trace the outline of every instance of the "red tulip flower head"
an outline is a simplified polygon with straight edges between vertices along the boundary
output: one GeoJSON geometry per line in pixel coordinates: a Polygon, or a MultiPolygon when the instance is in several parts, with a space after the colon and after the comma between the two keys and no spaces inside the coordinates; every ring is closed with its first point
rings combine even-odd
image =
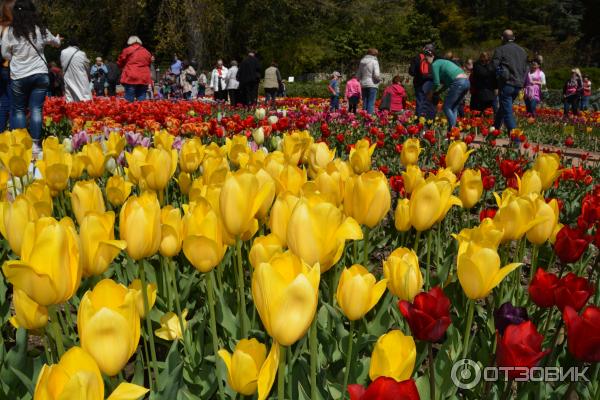
{"type": "Polygon", "coordinates": [[[445,295],[440,287],[434,287],[428,292],[419,293],[414,299],[412,304],[403,300],[398,303],[398,307],[403,315],[407,320],[413,335],[416,339],[431,342],[439,342],[442,338],[451,322],[449,313],[450,309],[450,301],[445,295]]]}
{"type": "Polygon", "coordinates": [[[578,315],[576,310],[569,306],[566,306],[563,312],[563,317],[566,326],[567,332],[568,350],[575,358],[582,361],[591,363],[600,362],[600,307],[589,305],[583,312],[581,316],[578,315]]]}
{"type": "Polygon", "coordinates": [[[555,295],[555,291],[559,283],[559,279],[555,274],[546,272],[542,268],[538,268],[534,277],[529,286],[528,290],[531,300],[540,307],[545,308],[551,307],[556,304],[555,295]]]}
{"type": "Polygon", "coordinates": [[[421,400],[415,382],[411,379],[400,382],[398,382],[392,378],[384,377],[379,377],[366,388],[361,385],[357,384],[348,385],[348,391],[350,395],[350,400],[421,400]]]}
{"type": "MultiPolygon", "coordinates": [[[[526,367],[530,368],[535,367],[538,363],[550,350],[542,351],[543,336],[538,332],[534,324],[530,320],[517,325],[509,325],[506,329],[503,335],[497,334],[497,345],[496,360],[499,367],[526,367]]],[[[508,371],[509,378],[513,378],[521,376],[521,371],[508,371]]]]}
{"type": "Polygon", "coordinates": [[[554,246],[554,250],[556,254],[563,263],[572,263],[579,260],[587,248],[592,239],[579,229],[574,229],[566,225],[558,232],[554,246]]]}
{"type": "Polygon", "coordinates": [[[569,273],[559,281],[555,292],[556,306],[562,311],[567,305],[573,308],[577,311],[581,310],[588,300],[594,293],[594,288],[585,278],[579,277],[573,273],[569,273]]]}

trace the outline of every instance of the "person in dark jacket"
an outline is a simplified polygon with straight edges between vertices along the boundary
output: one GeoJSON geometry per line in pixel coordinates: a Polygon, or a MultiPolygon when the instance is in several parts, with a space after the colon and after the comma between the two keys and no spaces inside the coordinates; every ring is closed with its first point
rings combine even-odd
{"type": "Polygon", "coordinates": [[[471,98],[470,109],[482,112],[489,108],[497,109],[497,97],[495,92],[497,87],[496,82],[496,74],[488,52],[482,52],[478,61],[474,63],[472,72],[470,76],[471,86],[471,98]]]}
{"type": "Polygon", "coordinates": [[[256,56],[254,51],[250,51],[248,55],[241,63],[236,77],[239,82],[239,88],[240,102],[246,106],[250,106],[257,103],[258,93],[258,88],[261,76],[261,65],[256,56]]]}
{"type": "Polygon", "coordinates": [[[121,72],[118,66],[112,59],[108,59],[106,65],[108,69],[107,80],[107,88],[108,96],[116,96],[116,87],[119,83],[121,72]]]}
{"type": "Polygon", "coordinates": [[[579,107],[581,100],[581,96],[583,92],[583,82],[581,73],[579,69],[576,68],[571,71],[572,72],[571,76],[565,83],[563,89],[564,117],[565,118],[569,117],[568,116],[570,110],[573,116],[578,116],[579,112],[579,107]]]}
{"type": "Polygon", "coordinates": [[[496,74],[499,91],[499,109],[495,116],[494,127],[499,130],[504,122],[504,124],[509,133],[516,127],[516,122],[513,113],[513,103],[524,85],[528,71],[528,65],[527,54],[524,49],[519,46],[515,43],[515,36],[512,30],[505,30],[502,35],[503,44],[499,47],[495,49],[492,61],[496,74]]]}
{"type": "Polygon", "coordinates": [[[409,73],[413,78],[413,83],[416,100],[416,112],[417,116],[422,116],[430,120],[434,120],[436,113],[436,105],[438,100],[435,96],[429,99],[428,94],[432,88],[432,81],[431,66],[427,61],[426,56],[430,55],[433,56],[435,48],[433,44],[427,44],[422,50],[411,62],[409,69],[409,73]]]}

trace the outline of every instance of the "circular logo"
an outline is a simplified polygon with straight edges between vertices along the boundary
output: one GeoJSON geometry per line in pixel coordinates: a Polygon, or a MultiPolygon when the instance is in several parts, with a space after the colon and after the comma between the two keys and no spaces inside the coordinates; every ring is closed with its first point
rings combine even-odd
{"type": "Polygon", "coordinates": [[[481,381],[481,368],[475,361],[468,359],[461,359],[454,364],[451,371],[451,378],[456,387],[463,389],[469,390],[475,387],[481,381]]]}

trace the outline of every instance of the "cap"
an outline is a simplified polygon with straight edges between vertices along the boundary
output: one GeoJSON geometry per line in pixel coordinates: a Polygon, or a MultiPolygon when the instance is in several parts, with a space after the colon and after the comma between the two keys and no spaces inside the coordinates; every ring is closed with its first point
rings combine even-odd
{"type": "Polygon", "coordinates": [[[423,53],[427,55],[434,55],[435,50],[435,46],[432,44],[428,44],[423,47],[423,53]]]}
{"type": "Polygon", "coordinates": [[[338,71],[334,71],[332,75],[337,77],[341,77],[341,75],[338,71]]]}

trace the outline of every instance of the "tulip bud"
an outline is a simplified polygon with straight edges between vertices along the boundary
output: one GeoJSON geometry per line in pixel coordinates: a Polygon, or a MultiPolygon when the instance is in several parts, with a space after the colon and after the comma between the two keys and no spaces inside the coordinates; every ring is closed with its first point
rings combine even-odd
{"type": "Polygon", "coordinates": [[[110,177],[107,181],[105,191],[106,189],[106,196],[108,200],[112,205],[116,207],[122,205],[129,196],[131,192],[133,185],[132,183],[124,180],[124,178],[118,175],[115,175],[110,177]]]}
{"type": "Polygon", "coordinates": [[[92,180],[87,181],[80,181],[76,182],[72,190],[71,197],[71,203],[74,214],[79,225],[81,225],[84,217],[90,212],[104,213],[106,211],[103,196],[99,186],[92,180]]]}
{"type": "MultiPolygon", "coordinates": [[[[140,318],[144,319],[146,315],[144,307],[142,288],[142,283],[140,279],[136,279],[131,282],[128,288],[131,293],[133,293],[135,305],[140,318]]],[[[147,286],[148,310],[150,311],[153,307],[155,303],[157,296],[158,290],[156,284],[150,282],[147,286]]]]}
{"type": "Polygon", "coordinates": [[[252,136],[254,140],[258,145],[262,145],[264,142],[264,131],[262,127],[259,127],[252,132],[252,136]]]}
{"type": "Polygon", "coordinates": [[[179,254],[182,246],[183,236],[183,226],[180,208],[173,208],[172,206],[168,205],[161,210],[161,242],[159,250],[160,254],[166,257],[173,257],[179,254]]]}
{"type": "Polygon", "coordinates": [[[442,220],[453,205],[462,205],[461,200],[452,195],[453,189],[453,185],[445,179],[439,180],[433,180],[427,179],[412,192],[409,209],[411,225],[418,231],[424,231],[429,229],[437,222],[442,220]]]}
{"type": "Polygon", "coordinates": [[[121,240],[114,240],[114,226],[115,216],[112,211],[107,213],[89,212],[83,219],[80,226],[81,255],[82,259],[83,276],[87,277],[89,276],[100,275],[106,271],[114,259],[120,252],[126,248],[126,242],[121,240]]]}
{"type": "Polygon", "coordinates": [[[354,218],[359,224],[364,225],[370,228],[374,228],[387,214],[391,205],[391,197],[388,180],[382,172],[378,171],[370,171],[363,174],[355,176],[348,180],[345,190],[344,207],[346,214],[354,218]]]}
{"type": "Polygon", "coordinates": [[[270,212],[269,227],[270,231],[275,235],[284,246],[287,246],[287,232],[289,220],[294,209],[299,199],[298,197],[289,192],[283,192],[277,196],[270,212]]]}
{"type": "Polygon", "coordinates": [[[336,300],[345,315],[349,320],[354,321],[361,318],[375,306],[382,296],[386,289],[387,279],[376,282],[376,278],[371,274],[362,266],[357,264],[349,268],[345,268],[342,272],[338,285],[336,295],[336,300]]]}
{"type": "MultiPolygon", "coordinates": [[[[181,324],[179,318],[176,314],[172,312],[168,312],[161,317],[160,322],[161,328],[155,330],[155,335],[158,337],[168,341],[180,340],[183,338],[183,334],[181,330],[181,324]]],[[[185,330],[187,326],[186,316],[187,318],[188,310],[186,309],[182,311],[183,326],[185,330]]]]}
{"type": "Polygon", "coordinates": [[[560,174],[560,158],[558,154],[554,153],[540,153],[536,159],[532,170],[538,171],[541,182],[542,189],[545,190],[549,189],[560,174]]]}
{"type": "Polygon", "coordinates": [[[253,268],[257,268],[262,262],[269,262],[272,257],[283,252],[282,245],[277,236],[272,233],[266,236],[261,236],[256,238],[253,243],[248,256],[250,262],[253,268]]]}
{"type": "Polygon", "coordinates": [[[16,255],[20,255],[24,234],[29,222],[34,221],[38,219],[38,215],[32,203],[28,200],[27,196],[18,196],[12,203],[6,202],[0,203],[0,233],[8,242],[11,249],[16,255]]]}
{"type": "Polygon", "coordinates": [[[420,140],[416,138],[410,138],[405,141],[402,148],[400,159],[401,164],[406,167],[410,165],[414,165],[418,164],[419,153],[420,154],[422,150],[420,146],[420,140]]]}
{"type": "Polygon", "coordinates": [[[470,169],[467,169],[463,171],[460,182],[459,197],[462,202],[464,208],[469,209],[475,206],[475,205],[481,198],[483,191],[483,183],[481,177],[481,172],[470,169]]]}
{"type": "Polygon", "coordinates": [[[398,248],[391,253],[383,263],[384,276],[387,280],[388,289],[396,296],[402,300],[412,301],[416,294],[420,292],[423,286],[423,278],[419,266],[418,258],[416,254],[413,250],[405,248],[398,248]]]}
{"type": "Polygon", "coordinates": [[[467,160],[469,156],[474,150],[467,150],[467,144],[461,141],[456,141],[451,143],[448,149],[445,160],[446,160],[446,166],[455,174],[461,171],[464,167],[464,165],[467,160]]]}
{"type": "Polygon", "coordinates": [[[394,216],[394,220],[396,229],[400,232],[405,232],[411,229],[410,214],[409,207],[410,203],[409,199],[403,198],[405,199],[399,199],[395,212],[394,216]]]}
{"type": "Polygon", "coordinates": [[[161,243],[160,206],[155,193],[151,192],[145,192],[138,196],[133,196],[127,199],[120,212],[120,239],[127,241],[127,252],[135,261],[152,256],[158,252],[161,243]]]}
{"type": "Polygon", "coordinates": [[[10,322],[15,328],[23,328],[29,330],[33,330],[40,329],[46,326],[48,322],[48,312],[47,308],[38,304],[29,297],[23,290],[15,289],[13,293],[13,301],[15,312],[15,316],[11,317],[10,322]]]}
{"type": "Polygon", "coordinates": [[[185,213],[183,220],[183,251],[185,256],[192,264],[195,268],[204,273],[209,272],[220,263],[225,253],[226,247],[223,243],[223,238],[222,227],[216,213],[207,201],[203,199],[199,199],[199,201],[189,206],[185,213]]]}
{"type": "Polygon", "coordinates": [[[363,173],[369,171],[371,168],[371,158],[375,150],[376,144],[370,145],[369,141],[365,139],[360,139],[350,151],[349,156],[349,162],[354,172],[357,174],[363,173]]]}
{"type": "Polygon", "coordinates": [[[411,194],[415,188],[419,186],[424,180],[423,173],[419,167],[415,165],[410,165],[406,167],[406,171],[402,173],[403,178],[404,186],[406,193],[411,194]]]}
{"type": "Polygon", "coordinates": [[[369,377],[373,381],[382,376],[392,378],[399,382],[405,381],[411,377],[413,372],[416,359],[416,346],[412,336],[406,336],[399,330],[393,330],[383,335],[376,342],[371,358],[369,373],[369,377]]]}

